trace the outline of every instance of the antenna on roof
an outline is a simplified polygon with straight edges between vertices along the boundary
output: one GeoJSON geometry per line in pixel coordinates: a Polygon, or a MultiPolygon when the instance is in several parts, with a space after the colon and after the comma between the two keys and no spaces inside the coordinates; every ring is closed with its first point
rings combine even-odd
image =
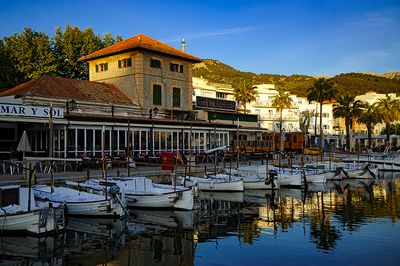
{"type": "Polygon", "coordinates": [[[183,53],[185,50],[185,41],[183,37],[181,43],[181,49],[183,53]]]}

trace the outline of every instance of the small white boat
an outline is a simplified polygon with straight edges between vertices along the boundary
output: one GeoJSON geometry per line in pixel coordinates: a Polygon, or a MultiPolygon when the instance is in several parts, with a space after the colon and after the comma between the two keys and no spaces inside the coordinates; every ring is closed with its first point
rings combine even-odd
{"type": "Polygon", "coordinates": [[[303,179],[303,174],[300,173],[300,174],[281,173],[279,174],[277,179],[280,187],[301,187],[303,183],[302,181],[303,179]]]}
{"type": "Polygon", "coordinates": [[[54,207],[47,207],[41,208],[37,206],[32,192],[29,199],[29,188],[21,187],[17,185],[12,185],[8,186],[0,186],[0,232],[25,232],[37,235],[46,235],[54,233],[64,229],[65,225],[64,212],[64,206],[54,207]]]}
{"type": "Polygon", "coordinates": [[[154,184],[151,179],[144,177],[126,177],[128,178],[113,177],[106,180],[102,179],[91,179],[84,182],[67,182],[65,184],[88,189],[90,192],[103,194],[105,190],[104,188],[110,189],[114,186],[117,186],[121,193],[128,207],[135,208],[167,208],[183,210],[192,210],[194,207],[194,194],[192,189],[181,186],[177,186],[162,184],[154,184]]]}
{"type": "Polygon", "coordinates": [[[247,176],[243,177],[244,186],[245,190],[248,189],[275,189],[279,188],[279,181],[276,179],[270,181],[265,179],[266,178],[259,178],[251,176],[247,176]]]}
{"type": "Polygon", "coordinates": [[[392,156],[383,156],[385,155],[376,156],[372,155],[367,157],[363,156],[355,158],[356,157],[343,159],[344,162],[355,164],[365,164],[367,163],[373,165],[377,167],[379,171],[389,171],[396,172],[400,171],[400,152],[398,151],[392,156]]]}
{"type": "Polygon", "coordinates": [[[272,189],[279,188],[279,184],[277,180],[278,179],[272,178],[269,176],[266,178],[267,175],[264,173],[260,173],[256,171],[246,170],[226,169],[225,170],[226,174],[222,175],[221,174],[216,177],[220,177],[224,176],[226,180],[227,179],[242,179],[244,184],[244,189],[272,189]],[[233,173],[238,174],[236,175],[232,175],[233,173]]]}
{"type": "Polygon", "coordinates": [[[224,178],[211,178],[205,177],[183,176],[177,176],[177,182],[186,187],[195,187],[201,191],[244,191],[244,185],[243,180],[238,179],[228,180],[224,178]]]}
{"type": "Polygon", "coordinates": [[[76,216],[101,217],[110,217],[108,218],[122,217],[126,215],[123,204],[114,197],[110,195],[100,195],[63,187],[54,187],[53,193],[51,186],[43,185],[34,185],[32,188],[34,195],[38,203],[40,202],[42,206],[49,206],[49,203],[56,207],[60,204],[65,204],[67,209],[67,215],[76,216]]]}

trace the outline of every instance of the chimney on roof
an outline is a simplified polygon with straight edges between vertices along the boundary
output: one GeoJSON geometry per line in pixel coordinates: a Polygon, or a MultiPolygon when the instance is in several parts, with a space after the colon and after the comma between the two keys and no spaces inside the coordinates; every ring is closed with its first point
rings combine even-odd
{"type": "Polygon", "coordinates": [[[183,53],[185,50],[185,41],[183,37],[181,43],[181,49],[183,53]]]}

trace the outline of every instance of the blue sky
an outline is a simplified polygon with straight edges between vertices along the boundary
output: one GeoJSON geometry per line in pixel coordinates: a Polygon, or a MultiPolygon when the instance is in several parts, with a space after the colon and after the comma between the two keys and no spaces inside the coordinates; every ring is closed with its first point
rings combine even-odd
{"type": "Polygon", "coordinates": [[[139,1],[133,0],[119,1],[87,0],[49,1],[45,0],[25,1],[0,0],[0,38],[22,32],[25,26],[52,36],[56,27],[70,25],[77,26],[82,29],[92,27],[95,33],[101,35],[108,32],[115,36],[119,34],[126,38],[142,33],[178,48],[183,37],[186,41],[186,51],[201,58],[210,58],[219,60],[239,70],[260,73],[323,75],[334,75],[350,72],[365,72],[382,73],[392,71],[400,71],[400,0],[268,0],[262,1],[240,0],[223,0],[183,1],[179,0],[139,1]]]}

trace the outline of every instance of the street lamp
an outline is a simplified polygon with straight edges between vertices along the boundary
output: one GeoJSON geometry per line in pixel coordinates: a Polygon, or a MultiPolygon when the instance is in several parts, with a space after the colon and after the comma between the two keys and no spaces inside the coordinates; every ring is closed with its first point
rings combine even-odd
{"type": "Polygon", "coordinates": [[[159,111],[160,110],[156,107],[152,108],[149,108],[149,119],[153,119],[153,117],[156,117],[159,111]]]}
{"type": "Polygon", "coordinates": [[[70,120],[69,122],[70,111],[76,110],[77,108],[77,104],[75,100],[73,99],[68,99],[66,102],[66,111],[67,123],[65,127],[65,137],[64,135],[65,141],[65,148],[64,150],[66,151],[64,155],[65,158],[68,157],[68,144],[69,130],[70,120]]]}

